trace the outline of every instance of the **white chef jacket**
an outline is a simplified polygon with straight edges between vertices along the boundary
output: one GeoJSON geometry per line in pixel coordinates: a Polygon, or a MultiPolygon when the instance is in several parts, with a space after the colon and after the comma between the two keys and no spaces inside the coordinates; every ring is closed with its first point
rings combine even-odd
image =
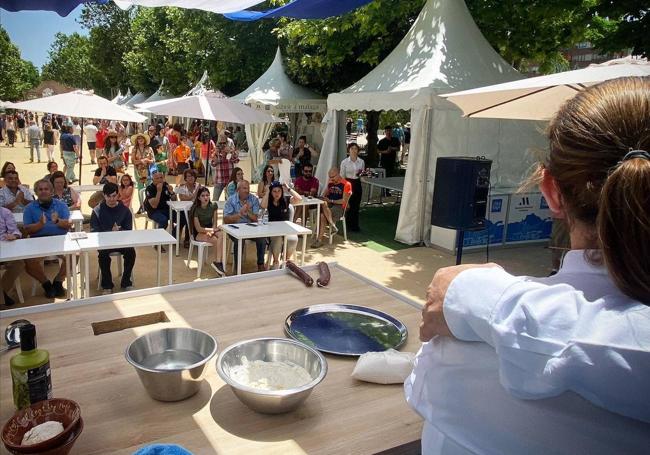
{"type": "Polygon", "coordinates": [[[345,179],[355,179],[359,178],[358,172],[365,170],[365,164],[363,159],[357,157],[356,161],[353,161],[348,157],[341,162],[340,169],[340,175],[345,179]]]}
{"type": "Polygon", "coordinates": [[[584,250],[575,250],[568,253],[558,274],[547,278],[514,277],[500,268],[467,270],[458,275],[451,284],[445,298],[443,310],[448,325],[457,340],[439,336],[422,346],[412,373],[405,383],[406,400],[425,420],[422,442],[423,454],[572,454],[649,453],[650,446],[650,308],[622,294],[609,277],[605,268],[591,265],[584,258],[584,250]]]}

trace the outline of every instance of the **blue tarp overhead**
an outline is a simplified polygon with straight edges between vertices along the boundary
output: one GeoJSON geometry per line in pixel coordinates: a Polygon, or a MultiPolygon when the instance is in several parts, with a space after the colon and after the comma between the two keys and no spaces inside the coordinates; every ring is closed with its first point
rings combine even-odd
{"type": "Polygon", "coordinates": [[[104,4],[108,2],[108,0],[0,0],[0,8],[13,12],[28,10],[45,11],[53,11],[62,16],[66,16],[78,6],[84,3],[95,3],[104,4]]]}
{"type": "Polygon", "coordinates": [[[263,11],[250,11],[246,10],[233,13],[227,13],[224,16],[230,19],[240,21],[253,21],[265,18],[290,17],[300,19],[310,19],[325,18],[344,14],[368,3],[373,0],[295,0],[285,5],[274,9],[263,11]]]}

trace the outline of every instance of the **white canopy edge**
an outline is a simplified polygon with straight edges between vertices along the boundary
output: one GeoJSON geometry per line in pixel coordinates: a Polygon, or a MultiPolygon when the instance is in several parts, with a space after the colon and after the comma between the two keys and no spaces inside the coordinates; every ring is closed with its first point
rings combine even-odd
{"type": "Polygon", "coordinates": [[[133,6],[158,7],[166,7],[170,6],[191,9],[197,9],[222,14],[236,12],[252,7],[263,2],[263,0],[114,0],[114,3],[122,9],[127,9],[133,6]]]}

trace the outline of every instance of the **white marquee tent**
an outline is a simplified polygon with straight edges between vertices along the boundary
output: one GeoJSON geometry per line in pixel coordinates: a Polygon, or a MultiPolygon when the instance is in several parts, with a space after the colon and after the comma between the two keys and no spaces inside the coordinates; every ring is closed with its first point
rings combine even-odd
{"type": "Polygon", "coordinates": [[[138,92],[132,97],[126,101],[123,105],[124,107],[133,108],[134,108],[136,104],[142,103],[147,99],[147,95],[142,92],[138,92]]]}
{"type": "Polygon", "coordinates": [[[463,0],[428,0],[410,30],[389,56],[361,80],[339,93],[328,96],[328,123],[317,174],[321,182],[325,181],[329,167],[339,164],[345,154],[345,110],[411,110],[411,139],[408,165],[395,240],[409,244],[432,241],[437,244],[454,245],[455,232],[437,230],[431,235],[430,217],[436,161],[441,156],[485,156],[493,160],[491,181],[494,186],[515,187],[533,161],[530,149],[544,146],[545,142],[540,132],[540,125],[532,122],[462,118],[462,112],[451,103],[438,96],[440,94],[518,79],[522,77],[495,52],[483,36],[474,22],[463,0]],[[434,239],[439,235],[446,239],[434,239]]]}
{"type": "Polygon", "coordinates": [[[119,101],[118,99],[117,103],[118,105],[122,105],[124,104],[132,98],[133,96],[129,88],[128,87],[127,92],[119,101]]]}
{"type": "MultiPolygon", "coordinates": [[[[298,127],[298,115],[317,112],[325,113],[326,109],[326,102],[325,98],[308,89],[293,82],[286,74],[282,59],[282,55],[278,47],[274,60],[267,70],[245,90],[232,98],[259,110],[263,110],[277,116],[283,114],[294,114],[291,124],[294,130],[291,135],[295,138],[298,127]]],[[[272,130],[274,123],[246,125],[246,133],[252,165],[252,169],[256,170],[263,159],[262,147],[272,130]]]]}
{"type": "MultiPolygon", "coordinates": [[[[160,85],[158,89],[150,96],[145,100],[138,104],[143,104],[158,101],[166,100],[172,97],[163,90],[164,79],[160,85]]],[[[136,111],[145,113],[152,114],[148,111],[143,109],[136,109],[136,111]]]]}

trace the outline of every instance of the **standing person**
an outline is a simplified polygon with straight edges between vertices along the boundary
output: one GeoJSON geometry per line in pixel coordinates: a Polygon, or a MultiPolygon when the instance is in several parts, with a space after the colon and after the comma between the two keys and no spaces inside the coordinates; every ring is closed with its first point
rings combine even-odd
{"type": "Polygon", "coordinates": [[[157,142],[156,147],[154,154],[155,165],[159,171],[166,175],[168,172],[168,168],[167,164],[168,160],[168,156],[163,143],[157,142]]]}
{"type": "Polygon", "coordinates": [[[19,131],[20,137],[22,142],[26,142],[26,121],[23,114],[21,113],[20,112],[17,116],[16,124],[19,131]]]}
{"type": "Polygon", "coordinates": [[[6,115],[1,115],[0,118],[0,142],[1,144],[4,140],[5,142],[6,134],[6,115]]]}
{"type": "Polygon", "coordinates": [[[306,136],[303,135],[299,137],[297,145],[293,152],[293,158],[296,168],[296,176],[299,177],[302,175],[302,169],[306,163],[313,163],[317,160],[319,155],[316,149],[307,143],[306,136]]]}
{"type": "MultiPolygon", "coordinates": [[[[265,195],[260,204],[261,209],[268,210],[268,221],[290,221],[290,204],[297,204],[303,199],[297,192],[278,181],[274,181],[265,195]],[[285,192],[290,195],[285,197],[285,192]]],[[[282,237],[272,237],[270,240],[270,249],[273,259],[272,269],[277,269],[279,266],[279,258],[284,242],[282,237]]],[[[296,249],[298,241],[297,235],[286,236],[287,242],[287,247],[285,261],[290,260],[296,249]]]]}
{"type": "Polygon", "coordinates": [[[72,134],[76,142],[80,149],[81,149],[81,133],[82,129],[80,124],[79,119],[76,118],[72,120],[72,134]]]}
{"type": "Polygon", "coordinates": [[[16,140],[16,136],[15,123],[14,119],[12,116],[8,116],[6,121],[7,143],[8,146],[12,147],[16,146],[14,144],[16,140]]]}
{"type": "Polygon", "coordinates": [[[174,150],[173,155],[173,160],[175,164],[176,174],[176,185],[179,185],[186,171],[192,168],[191,154],[191,150],[186,141],[187,137],[184,133],[181,138],[182,140],[174,150]]]}
{"type": "Polygon", "coordinates": [[[24,185],[20,185],[20,181],[18,173],[14,170],[5,170],[4,175],[4,181],[5,185],[0,189],[0,207],[4,207],[10,210],[14,213],[22,213],[28,205],[32,202],[34,198],[33,194],[28,187],[24,185]]]}
{"type": "Polygon", "coordinates": [[[351,184],[352,193],[349,199],[349,203],[348,208],[345,214],[347,228],[354,232],[360,232],[359,221],[359,211],[362,198],[362,187],[360,178],[360,174],[365,170],[365,165],[364,160],[359,157],[359,146],[355,143],[350,143],[347,148],[349,156],[341,162],[341,176],[351,184]]]}
{"type": "Polygon", "coordinates": [[[84,128],[84,132],[91,159],[91,164],[95,164],[96,156],[96,150],[97,146],[96,142],[98,129],[93,120],[89,120],[84,128]]]}
{"type": "Polygon", "coordinates": [[[29,120],[29,126],[27,130],[27,137],[29,142],[30,154],[30,163],[34,163],[34,149],[36,149],[37,159],[39,164],[41,162],[40,149],[41,142],[43,138],[41,130],[34,120],[29,120]]]}
{"type": "Polygon", "coordinates": [[[278,153],[280,157],[286,159],[291,160],[293,155],[293,148],[288,141],[288,134],[285,132],[280,132],[278,136],[280,140],[280,144],[278,149],[278,153]]]}
{"type": "MultiPolygon", "coordinates": [[[[257,223],[260,206],[258,198],[250,194],[250,185],[248,181],[244,180],[238,183],[237,193],[227,200],[223,212],[225,224],[257,223]]],[[[257,262],[258,271],[265,271],[265,266],[264,261],[266,246],[266,238],[260,237],[252,240],[256,242],[257,262]]],[[[238,239],[231,238],[234,243],[235,265],[238,263],[238,239]]]]}
{"type": "Polygon", "coordinates": [[[124,149],[118,141],[118,133],[113,130],[109,130],[105,140],[105,144],[103,150],[103,154],[107,159],[109,166],[113,168],[117,172],[122,173],[126,171],[123,153],[124,149]]]}
{"type": "Polygon", "coordinates": [[[378,152],[381,156],[380,159],[380,166],[386,170],[386,177],[393,177],[396,173],[396,167],[397,153],[400,148],[400,141],[392,135],[392,127],[387,125],[384,129],[385,137],[380,140],[377,145],[378,152]]]}
{"type": "Polygon", "coordinates": [[[404,141],[404,131],[402,127],[401,123],[397,122],[396,126],[393,130],[393,135],[400,143],[400,151],[404,141]]]}
{"type": "Polygon", "coordinates": [[[195,240],[208,243],[212,245],[212,251],[213,255],[211,265],[217,274],[222,277],[226,275],[223,263],[223,234],[218,225],[218,206],[210,201],[210,194],[209,189],[205,187],[201,187],[196,194],[190,213],[191,225],[191,231],[195,240]]]}
{"type": "Polygon", "coordinates": [[[53,130],[51,124],[47,122],[44,129],[43,136],[43,142],[46,148],[47,158],[48,158],[48,162],[52,162],[54,159],[54,147],[56,144],[56,139],[55,130],[53,130]]]}
{"type": "Polygon", "coordinates": [[[235,146],[237,149],[241,149],[245,144],[246,142],[246,133],[242,130],[240,126],[235,127],[234,140],[235,146]]]}
{"type": "Polygon", "coordinates": [[[214,186],[212,200],[219,201],[221,194],[226,186],[235,166],[239,161],[238,153],[234,146],[229,146],[228,139],[224,133],[219,133],[215,152],[210,161],[214,171],[214,186]]]}
{"type": "MultiPolygon", "coordinates": [[[[2,292],[0,296],[0,302],[6,306],[11,306],[15,304],[15,300],[9,294],[12,288],[14,288],[15,282],[24,269],[24,262],[21,260],[2,263],[4,271],[0,281],[2,292]]],[[[0,207],[0,242],[9,242],[21,238],[22,234],[17,227],[15,219],[11,211],[3,207],[0,207]]]]}
{"type": "MultiPolygon", "coordinates": [[[[107,126],[106,121],[102,120],[99,123],[99,127],[96,136],[96,149],[101,151],[105,148],[105,144],[108,134],[108,130],[107,126]]],[[[93,162],[90,164],[94,164],[94,160],[93,162]]]]}
{"type": "MultiPolygon", "coordinates": [[[[104,200],[93,209],[91,217],[91,232],[129,231],[133,228],[132,224],[133,218],[129,209],[119,202],[118,185],[108,182],[103,187],[104,200]]],[[[111,253],[120,253],[124,260],[124,269],[121,278],[121,290],[126,291],[131,290],[133,286],[131,278],[136,258],[136,253],[134,247],[114,249],[103,249],[98,252],[98,260],[101,273],[101,286],[103,295],[111,294],[114,286],[111,269],[111,253]]]]}
{"type": "Polygon", "coordinates": [[[547,127],[550,154],[531,179],[537,181],[553,215],[568,221],[572,246],[556,276],[538,278],[511,275],[496,264],[464,265],[439,269],[430,284],[420,326],[420,338],[424,343],[416,358],[415,367],[404,386],[407,401],[425,420],[422,436],[422,453],[573,454],[647,453],[650,442],[650,396],[647,379],[650,375],[650,242],[650,95],[650,79],[642,77],[617,78],[587,88],[564,103],[547,127]]]}
{"type": "Polygon", "coordinates": [[[65,126],[61,126],[62,133],[60,139],[60,148],[63,156],[64,166],[64,172],[70,184],[79,181],[76,177],[74,168],[78,158],[79,152],[79,148],[70,131],[69,127],[65,126]]]}
{"type": "MultiPolygon", "coordinates": [[[[64,235],[69,231],[71,226],[69,209],[65,203],[52,197],[53,186],[49,180],[41,180],[35,183],[37,195],[37,200],[32,202],[25,208],[23,220],[25,232],[31,237],[40,237],[64,235]]],[[[41,283],[47,298],[63,297],[67,294],[62,282],[66,276],[66,260],[63,256],[59,271],[51,282],[45,274],[42,258],[25,259],[27,273],[41,283]]]]}
{"type": "Polygon", "coordinates": [[[216,147],[214,141],[210,139],[209,134],[203,133],[201,137],[200,152],[200,156],[203,167],[204,168],[206,181],[207,181],[211,167],[210,166],[210,158],[214,152],[216,147]]]}
{"type": "Polygon", "coordinates": [[[135,175],[137,179],[137,183],[138,189],[146,187],[151,181],[149,170],[150,165],[154,162],[154,156],[153,152],[149,146],[149,139],[147,135],[142,133],[137,133],[130,138],[133,145],[131,152],[131,156],[135,171],[135,175]]]}
{"type": "Polygon", "coordinates": [[[400,157],[400,164],[403,164],[405,155],[406,156],[408,156],[410,146],[411,130],[411,124],[412,123],[408,122],[405,124],[404,133],[404,138],[401,156],[400,157]]]}

